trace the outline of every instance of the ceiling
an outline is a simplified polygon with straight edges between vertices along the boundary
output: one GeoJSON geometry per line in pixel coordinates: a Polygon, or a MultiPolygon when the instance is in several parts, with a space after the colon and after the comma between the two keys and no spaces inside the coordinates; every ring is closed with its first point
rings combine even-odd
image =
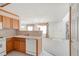
{"type": "Polygon", "coordinates": [[[4,7],[5,8],[20,16],[20,20],[25,23],[29,23],[42,22],[56,21],[59,21],[63,19],[63,18],[67,13],[69,9],[68,6],[69,8],[69,4],[61,3],[13,3],[4,7]]]}
{"type": "Polygon", "coordinates": [[[0,7],[4,7],[8,5],[9,4],[11,3],[0,3],[0,7]]]}
{"type": "Polygon", "coordinates": [[[0,6],[4,5],[6,3],[0,3],[0,6]]]}

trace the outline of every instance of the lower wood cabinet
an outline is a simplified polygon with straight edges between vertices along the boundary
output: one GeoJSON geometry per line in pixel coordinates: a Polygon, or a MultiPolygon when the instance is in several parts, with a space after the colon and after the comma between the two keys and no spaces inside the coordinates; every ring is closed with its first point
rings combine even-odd
{"type": "Polygon", "coordinates": [[[26,52],[26,44],[24,43],[26,43],[25,39],[21,38],[15,38],[14,43],[14,49],[21,52],[26,52]]]}
{"type": "Polygon", "coordinates": [[[14,48],[14,40],[10,38],[8,38],[6,44],[6,51],[7,53],[11,52],[14,48]]]}
{"type": "Polygon", "coordinates": [[[20,40],[19,39],[15,40],[17,39],[14,39],[14,50],[20,51],[20,40]]]}
{"type": "Polygon", "coordinates": [[[32,55],[36,55],[36,56],[40,55],[40,54],[42,50],[42,41],[43,40],[39,39],[34,40],[36,39],[33,39],[29,38],[31,39],[21,38],[14,37],[12,38],[8,38],[6,42],[6,49],[7,53],[8,53],[15,50],[15,51],[19,51],[25,53],[31,54],[32,55]]]}
{"type": "Polygon", "coordinates": [[[21,39],[20,42],[20,50],[21,52],[25,52],[26,54],[26,43],[25,39],[21,39]]]}
{"type": "Polygon", "coordinates": [[[24,43],[26,43],[25,39],[21,38],[9,38],[8,40],[7,38],[6,47],[7,53],[8,53],[14,50],[17,51],[18,51],[26,53],[26,44],[24,43]]]}

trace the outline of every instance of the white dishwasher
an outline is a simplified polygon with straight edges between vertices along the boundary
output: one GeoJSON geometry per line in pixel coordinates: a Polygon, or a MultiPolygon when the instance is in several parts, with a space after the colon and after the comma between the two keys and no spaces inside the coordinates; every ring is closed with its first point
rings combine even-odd
{"type": "Polygon", "coordinates": [[[30,38],[26,39],[26,53],[33,55],[36,55],[36,40],[33,39],[33,38],[30,38]]]}
{"type": "Polygon", "coordinates": [[[6,55],[6,39],[2,37],[0,37],[0,56],[2,56],[6,55]]]}

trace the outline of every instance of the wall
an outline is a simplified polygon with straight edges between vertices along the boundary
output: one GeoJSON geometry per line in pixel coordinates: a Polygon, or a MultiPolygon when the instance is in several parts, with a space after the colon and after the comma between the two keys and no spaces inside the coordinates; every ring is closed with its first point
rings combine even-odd
{"type": "Polygon", "coordinates": [[[48,23],[49,25],[48,29],[49,37],[50,38],[54,39],[52,38],[56,39],[59,38],[57,39],[61,38],[62,39],[66,39],[66,30],[67,32],[66,27],[66,23],[69,19],[69,11],[61,21],[51,22],[48,23]]]}
{"type": "Polygon", "coordinates": [[[60,56],[69,56],[69,48],[68,50],[69,46],[69,40],[65,40],[57,39],[43,39],[43,42],[42,40],[43,43],[42,42],[43,46],[44,50],[51,54],[51,55],[60,56]]]}
{"type": "Polygon", "coordinates": [[[66,39],[66,22],[67,22],[69,17],[69,13],[67,13],[63,19],[61,20],[63,21],[54,22],[50,22],[49,25],[49,38],[47,39],[43,38],[43,44],[42,42],[43,46],[44,50],[45,50],[50,53],[57,56],[68,56],[69,54],[69,40],[66,39]]]}
{"type": "Polygon", "coordinates": [[[51,38],[54,39],[52,38],[56,39],[60,39],[58,38],[65,39],[66,37],[66,24],[62,21],[60,22],[53,22],[55,23],[51,22],[49,24],[49,30],[48,28],[49,32],[49,38],[51,38]]]}

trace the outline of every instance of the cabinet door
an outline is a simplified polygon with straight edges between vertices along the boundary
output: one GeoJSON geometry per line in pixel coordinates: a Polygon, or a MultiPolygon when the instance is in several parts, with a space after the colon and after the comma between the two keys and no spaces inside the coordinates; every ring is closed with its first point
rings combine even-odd
{"type": "Polygon", "coordinates": [[[14,41],[14,49],[18,51],[20,51],[20,40],[16,39],[14,41]]]}
{"type": "Polygon", "coordinates": [[[2,22],[2,16],[0,14],[0,22],[2,22]]]}
{"type": "Polygon", "coordinates": [[[19,29],[19,20],[13,19],[13,29],[19,29]]]}
{"type": "Polygon", "coordinates": [[[7,39],[6,46],[7,53],[13,50],[13,40],[11,39],[7,39]]]}
{"type": "Polygon", "coordinates": [[[25,43],[25,39],[20,39],[20,51],[25,53],[26,49],[25,43]]]}
{"type": "Polygon", "coordinates": [[[11,26],[10,25],[10,18],[8,17],[3,16],[3,28],[8,28],[9,30],[11,26]]]}
{"type": "Polygon", "coordinates": [[[2,29],[2,16],[0,14],[0,29],[2,29]]]}
{"type": "Polygon", "coordinates": [[[21,52],[25,52],[26,51],[25,44],[25,39],[20,38],[18,39],[19,38],[15,39],[14,44],[14,49],[21,52]]]}
{"type": "Polygon", "coordinates": [[[13,29],[13,20],[14,19],[10,18],[10,28],[13,29]]]}

